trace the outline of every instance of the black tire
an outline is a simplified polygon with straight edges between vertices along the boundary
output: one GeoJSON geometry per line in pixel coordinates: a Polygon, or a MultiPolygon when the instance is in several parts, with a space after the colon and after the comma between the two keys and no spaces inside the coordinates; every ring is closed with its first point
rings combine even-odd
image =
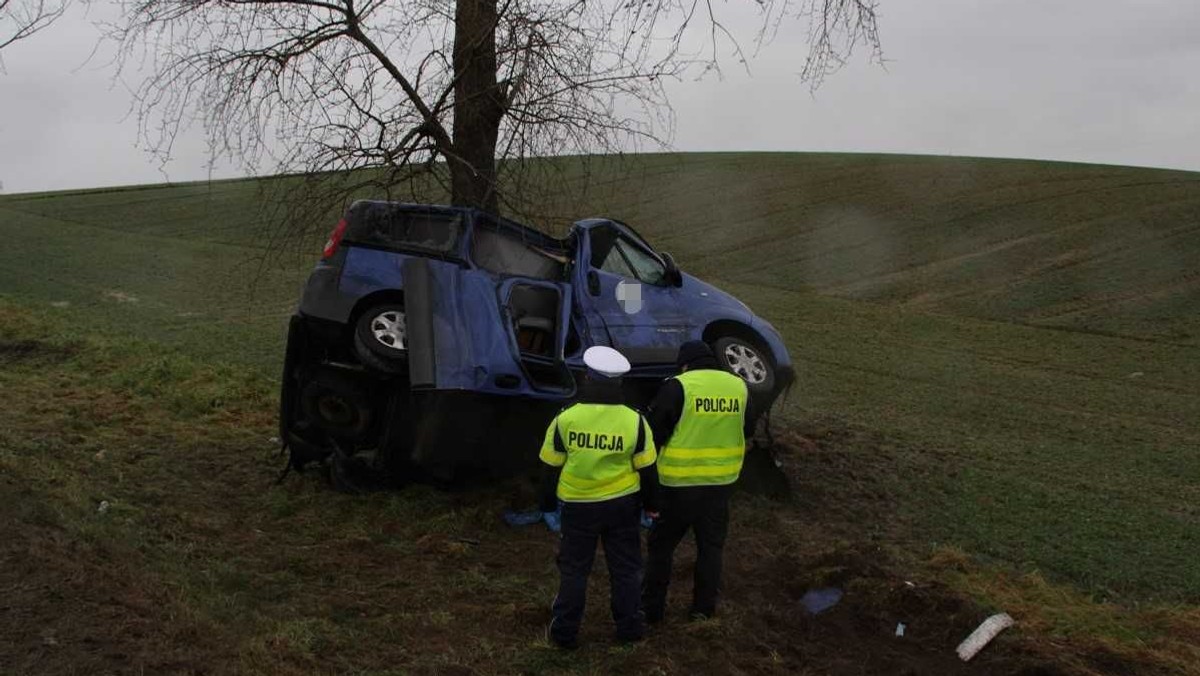
{"type": "Polygon", "coordinates": [[[359,316],[355,326],[354,337],[355,352],[364,366],[376,371],[392,374],[403,372],[407,365],[408,350],[404,306],[397,303],[388,303],[369,308],[359,316]]]}
{"type": "Polygon", "coordinates": [[[363,441],[371,430],[375,415],[369,398],[365,390],[347,377],[334,373],[325,372],[319,374],[304,387],[301,397],[301,404],[307,420],[331,436],[351,442],[363,441]]]}
{"type": "Polygon", "coordinates": [[[743,378],[747,383],[749,392],[753,395],[760,396],[773,393],[776,385],[775,365],[769,352],[758,344],[737,336],[728,336],[717,339],[711,346],[719,363],[727,370],[743,378]]]}

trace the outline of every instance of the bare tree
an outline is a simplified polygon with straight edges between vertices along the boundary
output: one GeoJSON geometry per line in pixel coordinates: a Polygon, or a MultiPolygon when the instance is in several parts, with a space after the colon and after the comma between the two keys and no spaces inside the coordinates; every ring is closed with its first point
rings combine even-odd
{"type": "MultiPolygon", "coordinates": [[[[311,194],[314,179],[343,193],[392,191],[415,182],[438,180],[452,203],[498,212],[518,202],[527,158],[610,153],[664,145],[674,121],[662,83],[693,70],[719,68],[722,56],[744,59],[743,47],[708,0],[224,0],[122,0],[123,19],[107,31],[119,44],[125,74],[150,73],[135,90],[144,143],[166,159],[182,126],[198,121],[206,127],[214,156],[242,161],[248,170],[298,174],[284,182],[311,194]]],[[[810,20],[812,50],[802,73],[813,84],[840,65],[857,44],[878,52],[875,0],[756,0],[762,23],[753,43],[767,43],[789,19],[810,20]]]]}
{"type": "Polygon", "coordinates": [[[0,0],[0,50],[43,29],[62,15],[67,7],[67,1],[27,0],[0,0]]]}

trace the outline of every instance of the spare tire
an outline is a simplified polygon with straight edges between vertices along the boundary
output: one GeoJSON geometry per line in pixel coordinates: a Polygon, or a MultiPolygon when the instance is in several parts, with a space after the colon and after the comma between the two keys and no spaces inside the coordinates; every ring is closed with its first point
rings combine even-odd
{"type": "Polygon", "coordinates": [[[408,351],[408,336],[404,306],[398,303],[386,303],[369,308],[359,316],[355,326],[354,339],[355,352],[364,365],[374,370],[385,373],[398,373],[403,371],[407,363],[408,351]]]}
{"type": "Polygon", "coordinates": [[[735,336],[726,336],[715,341],[712,346],[713,351],[721,366],[746,381],[751,394],[758,395],[773,393],[776,385],[775,365],[766,350],[754,342],[735,336]]]}
{"type": "Polygon", "coordinates": [[[346,376],[326,371],[318,374],[304,387],[301,397],[301,404],[307,420],[331,436],[351,442],[363,441],[370,431],[374,417],[374,411],[366,391],[346,376]]]}

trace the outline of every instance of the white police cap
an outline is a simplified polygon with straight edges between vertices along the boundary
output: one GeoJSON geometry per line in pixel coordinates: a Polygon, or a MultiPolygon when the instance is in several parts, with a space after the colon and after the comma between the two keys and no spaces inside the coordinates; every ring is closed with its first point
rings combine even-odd
{"type": "Polygon", "coordinates": [[[626,357],[613,348],[605,346],[594,346],[587,349],[583,356],[584,361],[588,368],[606,377],[617,377],[623,375],[629,371],[631,367],[626,357]]]}

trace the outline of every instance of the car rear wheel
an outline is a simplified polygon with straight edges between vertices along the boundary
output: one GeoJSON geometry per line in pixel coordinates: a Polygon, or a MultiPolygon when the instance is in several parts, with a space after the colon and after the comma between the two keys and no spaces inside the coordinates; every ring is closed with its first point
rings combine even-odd
{"type": "Polygon", "coordinates": [[[408,336],[404,306],[397,304],[384,304],[370,308],[359,317],[355,329],[355,351],[364,365],[377,371],[388,373],[397,373],[403,371],[408,355],[408,336]]]}
{"type": "Polygon", "coordinates": [[[712,346],[714,354],[723,367],[746,381],[750,392],[757,394],[770,393],[774,391],[776,380],[774,365],[765,350],[752,342],[739,337],[729,336],[716,340],[712,346]]]}

